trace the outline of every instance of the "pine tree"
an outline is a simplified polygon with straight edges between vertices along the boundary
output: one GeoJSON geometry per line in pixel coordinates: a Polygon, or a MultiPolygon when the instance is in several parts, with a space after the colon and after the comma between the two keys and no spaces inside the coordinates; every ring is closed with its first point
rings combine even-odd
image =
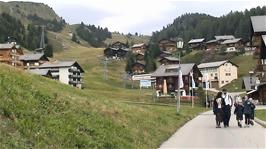
{"type": "Polygon", "coordinates": [[[136,61],[134,56],[132,52],[129,52],[127,56],[126,66],[125,71],[130,74],[132,74],[132,69],[133,65],[135,62],[136,61]]]}

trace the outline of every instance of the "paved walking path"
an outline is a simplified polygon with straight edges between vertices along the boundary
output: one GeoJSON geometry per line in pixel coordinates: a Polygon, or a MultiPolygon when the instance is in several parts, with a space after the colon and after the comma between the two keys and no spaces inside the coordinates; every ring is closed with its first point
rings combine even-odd
{"type": "Polygon", "coordinates": [[[198,116],[186,124],[182,127],[168,140],[159,147],[164,149],[175,148],[261,148],[266,149],[266,129],[256,123],[254,126],[247,128],[238,128],[234,113],[231,115],[230,124],[230,128],[215,128],[215,117],[212,112],[213,111],[208,111],[198,116]]]}

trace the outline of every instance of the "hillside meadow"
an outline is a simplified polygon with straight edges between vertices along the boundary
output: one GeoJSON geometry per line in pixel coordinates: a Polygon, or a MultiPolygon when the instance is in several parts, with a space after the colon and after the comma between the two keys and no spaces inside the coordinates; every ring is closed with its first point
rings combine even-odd
{"type": "Polygon", "coordinates": [[[139,89],[125,89],[122,77],[124,66],[124,62],[110,62],[108,72],[108,80],[103,80],[103,67],[99,59],[104,49],[89,48],[74,44],[72,43],[70,47],[62,52],[55,53],[55,59],[64,60],[76,59],[85,70],[84,78],[85,88],[80,90],[67,85],[64,85],[57,81],[48,79],[40,76],[29,74],[24,71],[15,69],[4,64],[0,64],[0,94],[1,98],[0,107],[0,147],[3,148],[116,148],[156,148],[176,131],[179,127],[205,109],[200,107],[191,108],[191,107],[182,105],[181,113],[177,114],[175,106],[158,104],[132,104],[124,101],[151,103],[153,102],[151,90],[146,90],[140,95],[139,89]]]}

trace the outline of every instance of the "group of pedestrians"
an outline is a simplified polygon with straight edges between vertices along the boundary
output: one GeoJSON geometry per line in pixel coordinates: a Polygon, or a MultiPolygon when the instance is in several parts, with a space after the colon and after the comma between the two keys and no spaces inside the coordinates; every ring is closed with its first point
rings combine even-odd
{"type": "Polygon", "coordinates": [[[238,123],[238,125],[241,129],[242,125],[243,115],[245,116],[245,123],[246,127],[249,127],[250,125],[254,125],[253,119],[254,119],[255,104],[253,102],[252,98],[248,98],[247,96],[243,97],[243,99],[239,96],[238,95],[235,99],[235,101],[233,101],[232,97],[228,94],[226,89],[223,89],[222,92],[218,92],[216,97],[213,102],[213,111],[216,116],[216,128],[221,128],[221,123],[223,123],[224,127],[229,127],[229,123],[231,115],[231,110],[234,104],[235,109],[234,112],[235,116],[236,114],[236,119],[238,123]]]}

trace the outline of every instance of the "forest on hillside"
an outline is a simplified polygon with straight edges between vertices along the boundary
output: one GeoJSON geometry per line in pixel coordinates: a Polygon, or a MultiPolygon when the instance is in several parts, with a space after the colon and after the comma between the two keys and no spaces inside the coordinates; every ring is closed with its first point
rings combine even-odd
{"type": "Polygon", "coordinates": [[[112,35],[111,32],[108,31],[108,28],[103,28],[99,26],[97,27],[94,25],[85,25],[82,21],[81,24],[76,28],[76,32],[79,37],[86,41],[91,45],[95,47],[105,46],[104,45],[104,40],[108,38],[111,38],[112,35]]]}
{"type": "Polygon", "coordinates": [[[235,11],[237,12],[231,12],[226,15],[219,17],[215,17],[205,14],[194,13],[190,13],[182,15],[175,19],[173,23],[168,25],[159,31],[153,32],[151,39],[151,42],[156,43],[160,40],[164,38],[168,39],[169,38],[174,38],[179,37],[183,38],[184,42],[188,42],[191,38],[204,38],[207,40],[213,39],[215,35],[234,35],[235,37],[239,37],[245,39],[245,40],[249,39],[250,33],[250,16],[262,15],[266,15],[266,6],[258,7],[243,11],[244,12],[235,11]]]}
{"type": "MultiPolygon", "coordinates": [[[[42,30],[40,25],[45,23],[46,27],[46,30],[57,31],[61,31],[65,23],[64,22],[50,21],[42,19],[38,19],[36,15],[36,17],[31,17],[31,19],[34,19],[34,23],[24,26],[21,21],[20,21],[6,13],[2,13],[1,15],[0,13],[0,43],[3,43],[8,42],[9,39],[15,40],[16,42],[24,47],[29,50],[34,50],[38,48],[39,48],[40,44],[42,30]]],[[[51,45],[50,45],[47,37],[45,33],[46,52],[45,50],[45,52],[47,56],[52,57],[53,55],[53,49],[51,45]]]]}

